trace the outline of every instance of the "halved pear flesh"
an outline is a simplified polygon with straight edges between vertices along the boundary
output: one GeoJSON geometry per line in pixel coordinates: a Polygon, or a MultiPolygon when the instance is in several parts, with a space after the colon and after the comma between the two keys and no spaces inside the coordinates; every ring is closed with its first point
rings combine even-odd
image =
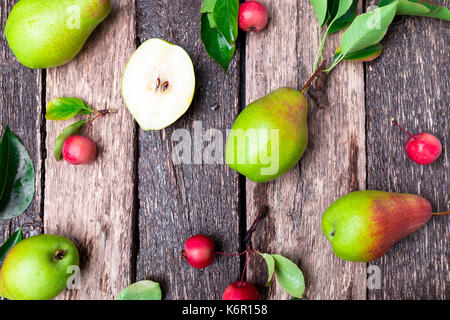
{"type": "Polygon", "coordinates": [[[157,38],[146,40],[131,57],[125,69],[122,80],[122,96],[130,112],[143,130],[160,130],[172,124],[186,112],[192,101],[195,89],[195,76],[192,61],[184,49],[157,38]]]}

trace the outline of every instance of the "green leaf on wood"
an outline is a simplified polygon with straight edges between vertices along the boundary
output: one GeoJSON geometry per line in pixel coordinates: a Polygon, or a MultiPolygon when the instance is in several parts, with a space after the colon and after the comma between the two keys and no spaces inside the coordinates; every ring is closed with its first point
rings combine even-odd
{"type": "Polygon", "coordinates": [[[160,285],[156,282],[151,281],[147,280],[143,280],[130,285],[119,293],[116,299],[119,300],[162,300],[162,295],[160,285]]]}
{"type": "Polygon", "coordinates": [[[46,109],[46,113],[45,117],[49,120],[66,120],[70,119],[78,114],[89,114],[94,113],[92,109],[80,99],[76,98],[56,98],[49,102],[46,109]]]}
{"type": "Polygon", "coordinates": [[[200,12],[203,13],[213,12],[214,7],[217,1],[218,0],[204,0],[201,7],[200,12]]]}
{"type": "Polygon", "coordinates": [[[82,126],[88,122],[87,120],[85,121],[79,121],[75,123],[64,129],[60,135],[57,138],[54,145],[54,157],[56,161],[60,161],[61,159],[62,149],[65,141],[71,136],[75,134],[80,130],[82,126]]]}
{"type": "MultiPolygon", "coordinates": [[[[442,19],[450,23],[450,13],[449,9],[444,6],[441,6],[430,1],[408,0],[399,0],[396,12],[397,15],[403,15],[422,16],[442,19]]],[[[383,7],[389,5],[396,0],[382,0],[378,3],[378,7],[383,7]]]]}
{"type": "Polygon", "coordinates": [[[353,1],[349,9],[341,16],[331,25],[329,27],[327,30],[327,33],[331,34],[339,31],[345,28],[350,25],[350,24],[355,18],[357,14],[357,8],[358,0],[353,0],[353,1]]]}
{"type": "MultiPolygon", "coordinates": [[[[344,60],[354,60],[368,62],[373,60],[380,56],[383,50],[383,44],[379,43],[372,46],[370,46],[362,50],[352,53],[346,55],[343,59],[344,60]]],[[[339,46],[334,56],[334,61],[339,58],[339,56],[341,52],[341,47],[339,46]]]]}
{"type": "Polygon", "coordinates": [[[380,42],[385,35],[390,24],[394,18],[398,1],[397,0],[389,5],[384,7],[378,8],[367,13],[359,15],[342,35],[341,44],[342,51],[341,54],[344,58],[348,54],[356,52],[376,44],[380,42]]]}
{"type": "Polygon", "coordinates": [[[271,254],[275,262],[275,272],[277,281],[278,281],[283,289],[289,294],[293,296],[298,298],[302,298],[305,288],[305,284],[303,274],[296,264],[287,258],[277,254],[271,254]]]}
{"type": "Polygon", "coordinates": [[[310,2],[316,15],[316,17],[318,21],[320,27],[322,27],[325,22],[327,15],[327,10],[328,0],[310,0],[310,2]]]}
{"type": "Polygon", "coordinates": [[[350,8],[352,6],[353,0],[329,0],[328,3],[327,16],[327,20],[328,28],[337,20],[345,14],[350,8]]]}
{"type": "Polygon", "coordinates": [[[275,269],[275,261],[271,254],[263,253],[259,253],[264,259],[267,265],[268,271],[268,279],[266,285],[266,286],[270,286],[273,276],[275,269]]]}
{"type": "Polygon", "coordinates": [[[225,37],[218,31],[218,29],[212,26],[208,18],[208,14],[203,13],[201,17],[201,39],[204,45],[207,52],[223,69],[226,72],[235,52],[235,44],[229,44],[225,37]]]}
{"type": "Polygon", "coordinates": [[[33,163],[25,147],[18,137],[7,127],[6,127],[0,143],[0,162],[2,166],[0,169],[0,182],[3,186],[0,198],[0,219],[10,219],[23,213],[28,208],[32,201],[35,190],[35,175],[33,163]]]}
{"type": "Polygon", "coordinates": [[[239,0],[221,0],[216,2],[212,13],[216,26],[219,31],[225,38],[229,44],[234,44],[236,41],[238,33],[238,22],[239,0]]]}
{"type": "Polygon", "coordinates": [[[0,269],[6,257],[9,252],[16,244],[22,240],[22,229],[20,228],[14,232],[0,247],[0,269]]]}

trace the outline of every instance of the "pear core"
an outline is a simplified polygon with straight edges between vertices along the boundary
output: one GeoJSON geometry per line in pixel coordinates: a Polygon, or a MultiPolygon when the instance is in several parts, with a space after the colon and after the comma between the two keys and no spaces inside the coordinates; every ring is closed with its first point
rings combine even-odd
{"type": "Polygon", "coordinates": [[[195,86],[195,75],[191,59],[184,49],[160,39],[153,38],[144,42],[131,57],[124,71],[122,82],[122,92],[123,98],[129,110],[143,130],[157,130],[165,128],[174,122],[186,112],[190,105],[194,94],[195,86]]]}

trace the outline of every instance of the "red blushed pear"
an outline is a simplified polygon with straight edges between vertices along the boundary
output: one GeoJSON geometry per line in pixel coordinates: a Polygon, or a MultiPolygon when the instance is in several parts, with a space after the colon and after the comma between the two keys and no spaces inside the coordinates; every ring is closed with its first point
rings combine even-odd
{"type": "Polygon", "coordinates": [[[430,203],[425,199],[417,195],[385,192],[383,191],[368,190],[352,192],[335,201],[325,212],[322,218],[322,231],[331,244],[334,252],[337,256],[345,260],[361,262],[367,262],[375,260],[382,256],[398,241],[415,231],[428,222],[432,215],[444,215],[450,212],[433,213],[430,203]]]}

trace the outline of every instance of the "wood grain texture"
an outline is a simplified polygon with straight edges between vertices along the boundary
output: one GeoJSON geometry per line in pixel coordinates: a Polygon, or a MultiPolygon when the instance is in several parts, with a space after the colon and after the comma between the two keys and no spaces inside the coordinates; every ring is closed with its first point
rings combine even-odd
{"type": "MultiPolygon", "coordinates": [[[[434,211],[445,211],[449,208],[448,115],[450,97],[449,92],[449,72],[450,56],[448,50],[450,31],[448,23],[434,19],[413,17],[401,17],[395,19],[383,41],[385,49],[381,57],[368,65],[366,71],[367,131],[368,179],[368,188],[400,192],[419,194],[430,201],[434,211]],[[412,133],[427,132],[434,134],[439,138],[443,146],[442,154],[437,162],[429,166],[420,166],[409,160],[404,151],[404,145],[408,138],[400,129],[391,126],[390,117],[395,117],[399,123],[412,133]]],[[[380,290],[369,290],[368,297],[374,299],[449,299],[449,217],[433,217],[428,224],[398,243],[382,258],[374,263],[381,268],[382,282],[380,290]]],[[[449,6],[450,0],[436,2],[449,6]]]]}
{"type": "MultiPolygon", "coordinates": [[[[220,299],[223,291],[228,284],[239,279],[240,265],[238,258],[219,256],[211,266],[202,270],[193,269],[178,255],[187,239],[196,234],[206,234],[214,239],[219,250],[233,253],[239,249],[239,199],[238,176],[223,164],[223,156],[219,157],[221,164],[206,164],[201,161],[203,148],[194,148],[192,152],[192,164],[175,164],[172,158],[173,148],[180,140],[172,141],[173,134],[183,129],[188,131],[194,144],[194,127],[200,124],[203,128],[202,134],[207,134],[206,130],[212,128],[220,130],[222,134],[231,127],[239,108],[239,49],[236,53],[227,76],[221,69],[206,53],[200,38],[200,9],[201,1],[149,1],[137,0],[137,18],[138,34],[141,41],[154,37],[158,37],[184,48],[190,56],[194,65],[197,87],[193,102],[186,114],[171,126],[161,131],[139,133],[139,226],[140,246],[137,261],[137,278],[161,281],[166,299],[220,299]],[[210,107],[216,104],[220,107],[214,111],[210,107]]],[[[210,145],[211,137],[203,137],[203,147],[210,145]]]]}
{"type": "MultiPolygon", "coordinates": [[[[309,115],[309,144],[300,164],[283,176],[272,182],[264,184],[247,183],[247,224],[252,222],[259,206],[268,205],[271,211],[254,238],[254,245],[256,249],[271,253],[279,253],[286,256],[298,264],[304,273],[308,299],[364,299],[366,291],[365,280],[365,264],[355,264],[338,259],[332,252],[331,247],[321,231],[321,217],[326,208],[339,197],[350,191],[365,187],[365,115],[363,67],[361,63],[344,63],[333,71],[329,79],[328,93],[331,105],[328,109],[318,109],[310,102],[309,115]]],[[[268,28],[261,32],[247,37],[246,98],[248,103],[281,86],[302,87],[311,74],[319,39],[316,18],[308,0],[296,1],[265,0],[270,16],[268,28]]],[[[262,259],[254,257],[249,264],[248,279],[257,284],[269,299],[288,299],[287,295],[275,281],[267,291],[260,286],[265,283],[266,267],[262,259]]],[[[325,56],[331,57],[338,43],[338,38],[331,37],[325,56]]]]}
{"type": "Polygon", "coordinates": [[[134,1],[121,0],[112,2],[113,6],[112,12],[105,22],[99,26],[75,60],[64,66],[48,71],[47,84],[47,100],[63,96],[74,96],[82,99],[97,110],[108,108],[120,109],[117,115],[109,115],[96,121],[87,134],[97,142],[99,154],[92,164],[85,166],[71,166],[63,161],[57,163],[53,157],[53,145],[57,136],[64,128],[74,121],[61,122],[47,121],[47,144],[48,155],[46,160],[45,191],[45,232],[64,235],[75,241],[79,248],[81,257],[81,273],[82,281],[79,289],[67,291],[58,298],[65,299],[113,299],[120,290],[132,282],[132,247],[134,171],[135,124],[122,101],[120,88],[122,74],[128,58],[133,52],[135,37],[134,1]]]}
{"type": "Polygon", "coordinates": [[[20,64],[14,56],[8,45],[4,36],[4,27],[9,13],[16,1],[8,0],[0,3],[0,42],[0,137],[3,133],[7,124],[12,130],[22,141],[26,147],[34,164],[36,176],[36,190],[34,199],[29,208],[20,216],[11,220],[0,220],[0,244],[13,232],[20,227],[22,227],[24,237],[29,237],[43,232],[43,225],[41,207],[42,192],[41,185],[41,167],[42,163],[41,146],[42,135],[41,134],[41,126],[43,122],[41,107],[41,81],[42,75],[41,71],[28,69],[20,64]]]}

